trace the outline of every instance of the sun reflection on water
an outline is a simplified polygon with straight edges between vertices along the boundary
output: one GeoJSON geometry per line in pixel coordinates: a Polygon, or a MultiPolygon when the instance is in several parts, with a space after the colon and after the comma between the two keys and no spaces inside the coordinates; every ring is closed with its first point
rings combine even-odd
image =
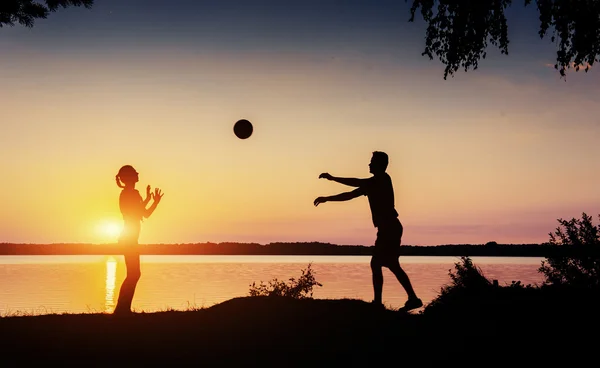
{"type": "Polygon", "coordinates": [[[106,269],[105,292],[105,313],[112,313],[115,307],[114,294],[115,290],[116,278],[117,262],[114,257],[110,256],[106,262],[106,269]]]}

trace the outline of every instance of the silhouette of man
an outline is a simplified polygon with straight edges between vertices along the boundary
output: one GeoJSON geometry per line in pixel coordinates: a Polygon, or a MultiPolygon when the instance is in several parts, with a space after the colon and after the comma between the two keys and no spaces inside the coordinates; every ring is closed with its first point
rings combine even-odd
{"type": "Polygon", "coordinates": [[[396,277],[407,293],[408,297],[403,310],[410,310],[422,307],[423,304],[414,291],[409,278],[399,263],[401,238],[403,233],[403,227],[398,218],[398,214],[395,208],[394,192],[391,178],[386,171],[388,164],[388,156],[385,152],[374,151],[369,166],[369,171],[374,175],[369,178],[347,178],[335,177],[327,173],[322,173],[319,177],[357,188],[353,191],[341,193],[336,195],[316,198],[314,202],[315,206],[330,201],[347,201],[364,195],[368,198],[374,226],[378,229],[370,265],[371,265],[374,294],[373,304],[379,307],[383,307],[382,300],[383,278],[382,267],[387,267],[396,277]]]}

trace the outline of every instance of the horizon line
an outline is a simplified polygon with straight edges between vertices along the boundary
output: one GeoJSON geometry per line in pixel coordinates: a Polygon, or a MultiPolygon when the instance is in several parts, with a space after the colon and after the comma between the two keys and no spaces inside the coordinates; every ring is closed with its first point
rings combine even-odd
{"type": "MultiPolygon", "coordinates": [[[[205,245],[212,244],[216,245],[227,244],[250,245],[268,246],[274,244],[319,244],[346,247],[372,247],[375,245],[349,244],[339,244],[327,242],[315,241],[306,241],[290,242],[278,241],[266,243],[250,242],[238,242],[234,241],[214,242],[207,241],[205,242],[168,243],[139,243],[140,246],[170,246],[193,245],[205,245]]],[[[453,243],[422,245],[408,244],[402,244],[399,246],[422,247],[453,246],[463,246],[467,245],[474,246],[487,246],[491,244],[496,246],[535,245],[549,245],[549,242],[535,243],[499,243],[491,241],[484,243],[453,243]]],[[[0,242],[0,246],[5,245],[81,245],[104,246],[117,246],[119,242],[97,243],[69,242],[37,243],[26,243],[0,242]]]]}

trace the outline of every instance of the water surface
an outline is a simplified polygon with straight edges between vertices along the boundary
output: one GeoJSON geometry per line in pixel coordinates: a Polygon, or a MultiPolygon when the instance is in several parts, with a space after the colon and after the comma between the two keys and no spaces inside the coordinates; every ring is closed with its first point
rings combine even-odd
{"type": "MultiPolygon", "coordinates": [[[[168,255],[145,255],[141,257],[142,274],[133,303],[134,310],[154,311],[169,309],[181,310],[190,307],[208,307],[232,298],[249,295],[249,284],[269,281],[274,278],[287,281],[290,277],[298,278],[310,262],[322,287],[316,287],[313,296],[317,298],[353,298],[370,301],[373,297],[369,256],[294,256],[168,255]]],[[[112,312],[118,295],[118,290],[125,276],[125,267],[122,256],[0,256],[0,315],[61,313],[112,312]]],[[[437,296],[441,287],[450,281],[448,272],[459,261],[459,257],[407,256],[400,259],[417,293],[426,304],[437,296]]],[[[543,277],[537,271],[543,258],[497,257],[471,257],[489,279],[496,279],[502,284],[517,280],[527,284],[541,283],[543,277]]],[[[383,299],[385,304],[393,308],[401,307],[406,299],[406,294],[393,275],[384,267],[384,280],[383,299]]]]}

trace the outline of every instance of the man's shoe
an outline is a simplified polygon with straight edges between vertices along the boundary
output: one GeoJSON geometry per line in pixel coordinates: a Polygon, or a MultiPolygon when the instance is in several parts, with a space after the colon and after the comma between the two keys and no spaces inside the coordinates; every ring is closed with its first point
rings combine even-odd
{"type": "Polygon", "coordinates": [[[411,298],[407,300],[403,308],[399,309],[402,311],[407,311],[415,309],[420,308],[423,306],[421,299],[414,297],[416,298],[411,298]]]}

